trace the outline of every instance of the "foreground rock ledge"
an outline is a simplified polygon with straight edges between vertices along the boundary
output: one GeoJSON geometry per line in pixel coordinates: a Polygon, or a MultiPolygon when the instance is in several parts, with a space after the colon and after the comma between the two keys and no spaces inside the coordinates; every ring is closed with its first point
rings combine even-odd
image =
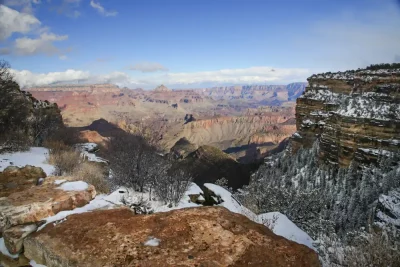
{"type": "Polygon", "coordinates": [[[306,267],[320,266],[317,255],[313,250],[274,234],[264,226],[253,222],[241,215],[233,213],[222,207],[201,207],[184,209],[150,215],[135,215],[127,209],[104,210],[68,216],[66,221],[55,225],[49,224],[42,230],[27,237],[24,242],[25,256],[49,267],[58,266],[202,266],[287,266],[306,267]],[[151,246],[145,242],[152,238],[159,239],[159,242],[150,242],[151,246]]]}

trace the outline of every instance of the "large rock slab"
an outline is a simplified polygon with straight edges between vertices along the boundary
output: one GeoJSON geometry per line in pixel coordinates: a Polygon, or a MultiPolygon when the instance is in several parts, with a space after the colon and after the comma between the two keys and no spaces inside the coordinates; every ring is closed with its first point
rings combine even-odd
{"type": "Polygon", "coordinates": [[[201,207],[177,210],[149,215],[135,215],[128,209],[103,210],[69,216],[66,221],[56,224],[50,224],[40,231],[29,236],[24,240],[25,256],[49,267],[58,266],[233,266],[272,266],[276,267],[285,266],[307,267],[320,266],[317,255],[313,250],[274,234],[267,228],[248,219],[242,215],[233,213],[222,207],[201,207]]]}
{"type": "Polygon", "coordinates": [[[27,165],[21,168],[13,166],[8,167],[2,172],[0,172],[0,197],[6,197],[14,192],[21,191],[27,188],[33,187],[38,184],[39,179],[44,178],[47,176],[43,169],[39,167],[29,166],[31,165],[27,165]]]}
{"type": "MultiPolygon", "coordinates": [[[[60,185],[55,183],[55,177],[50,178],[46,178],[43,184],[36,186],[19,188],[19,190],[15,190],[6,197],[0,197],[0,236],[7,229],[13,226],[22,225],[38,222],[47,217],[52,216],[61,211],[74,209],[74,208],[83,206],[90,202],[95,197],[96,193],[95,188],[91,185],[87,185],[87,188],[68,191],[63,190],[58,188],[60,185]]],[[[59,179],[67,180],[70,178],[56,177],[59,179]]]]}

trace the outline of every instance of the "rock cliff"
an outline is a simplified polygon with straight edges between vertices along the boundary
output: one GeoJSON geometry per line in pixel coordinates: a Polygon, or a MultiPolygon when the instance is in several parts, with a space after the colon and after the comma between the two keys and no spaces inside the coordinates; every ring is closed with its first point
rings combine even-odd
{"type": "Polygon", "coordinates": [[[308,78],[309,85],[301,96],[297,99],[296,112],[296,119],[297,133],[293,134],[292,142],[295,148],[301,145],[309,147],[316,139],[320,139],[320,157],[323,161],[347,167],[353,159],[357,161],[367,163],[376,161],[380,154],[385,154],[400,150],[400,69],[387,68],[375,69],[368,68],[344,72],[316,74],[308,78]]]}

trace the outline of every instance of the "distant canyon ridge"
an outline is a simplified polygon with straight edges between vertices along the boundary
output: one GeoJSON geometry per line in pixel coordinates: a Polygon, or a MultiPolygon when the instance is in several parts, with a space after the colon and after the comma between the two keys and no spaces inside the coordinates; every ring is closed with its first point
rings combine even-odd
{"type": "MultiPolygon", "coordinates": [[[[89,125],[102,125],[92,123],[100,119],[106,120],[131,133],[139,132],[148,135],[167,152],[179,140],[183,138],[197,146],[210,145],[217,147],[225,151],[235,158],[244,161],[261,157],[270,151],[279,148],[279,145],[296,131],[295,112],[295,101],[303,92],[308,83],[299,83],[284,85],[264,85],[228,86],[194,89],[172,90],[163,85],[151,90],[121,88],[111,84],[80,84],[56,86],[49,86],[26,88],[35,98],[57,103],[61,110],[64,123],[71,127],[83,127],[89,125]]],[[[93,126],[91,130],[98,130],[93,126]]]]}

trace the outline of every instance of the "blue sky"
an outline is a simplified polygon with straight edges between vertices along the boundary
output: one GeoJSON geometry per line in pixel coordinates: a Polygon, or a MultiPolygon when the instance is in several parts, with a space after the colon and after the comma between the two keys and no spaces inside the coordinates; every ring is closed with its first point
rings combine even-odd
{"type": "Polygon", "coordinates": [[[61,82],[65,83],[82,82],[111,82],[122,86],[152,88],[161,83],[174,88],[184,88],[210,86],[224,84],[251,84],[258,83],[279,84],[304,80],[314,72],[352,69],[374,63],[400,61],[400,1],[381,0],[233,0],[3,0],[0,11],[0,56],[11,63],[17,80],[22,86],[39,85],[61,82]]]}

